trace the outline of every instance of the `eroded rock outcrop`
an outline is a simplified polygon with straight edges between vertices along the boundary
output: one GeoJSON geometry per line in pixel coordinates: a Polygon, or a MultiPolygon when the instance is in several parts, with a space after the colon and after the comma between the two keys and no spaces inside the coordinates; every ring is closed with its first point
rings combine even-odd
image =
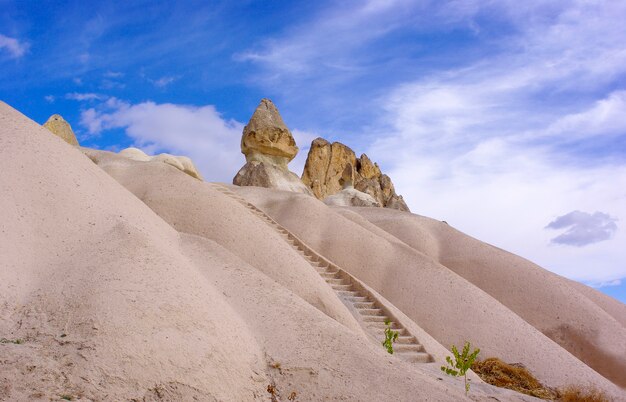
{"type": "Polygon", "coordinates": [[[352,173],[352,180],[355,190],[368,195],[381,206],[404,211],[410,211],[401,196],[397,195],[391,179],[386,175],[382,173],[378,165],[370,160],[364,153],[358,159],[352,149],[338,142],[330,143],[322,138],[317,138],[312,142],[303,173],[302,180],[311,190],[318,199],[325,200],[329,197],[343,191],[342,178],[347,165],[352,173]]]}
{"type": "Polygon", "coordinates": [[[54,114],[44,123],[43,127],[47,128],[51,132],[65,141],[71,145],[79,145],[75,135],[69,123],[64,120],[62,116],[58,114],[54,114]]]}
{"type": "Polygon", "coordinates": [[[342,190],[335,194],[326,197],[323,201],[326,205],[341,206],[373,207],[381,207],[380,203],[371,196],[355,189],[353,185],[353,170],[352,165],[347,164],[344,169],[342,176],[339,181],[343,188],[342,190]]]}
{"type": "Polygon", "coordinates": [[[165,153],[153,156],[148,155],[138,148],[130,147],[119,152],[120,155],[132,160],[146,162],[154,161],[168,164],[175,167],[191,176],[200,180],[203,180],[202,176],[196,168],[191,159],[185,156],[176,156],[165,153]]]}
{"type": "Polygon", "coordinates": [[[298,148],[291,133],[283,121],[275,105],[268,99],[262,99],[249,122],[244,128],[241,143],[241,152],[246,156],[246,163],[239,171],[233,179],[233,184],[241,186],[256,186],[303,193],[311,195],[311,191],[300,179],[295,173],[289,171],[288,164],[297,154],[298,148]]]}

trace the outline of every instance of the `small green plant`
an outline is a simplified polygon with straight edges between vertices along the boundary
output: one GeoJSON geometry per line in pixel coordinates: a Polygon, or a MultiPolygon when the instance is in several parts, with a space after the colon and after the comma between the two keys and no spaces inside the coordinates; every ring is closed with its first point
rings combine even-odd
{"type": "Polygon", "coordinates": [[[445,372],[446,374],[454,376],[464,376],[465,393],[468,394],[470,388],[470,384],[467,380],[467,371],[469,370],[480,351],[480,349],[475,349],[470,355],[470,343],[466,341],[463,348],[462,353],[459,353],[456,346],[452,345],[451,349],[454,356],[454,363],[450,356],[445,357],[449,367],[441,366],[441,370],[445,372]]]}
{"type": "Polygon", "coordinates": [[[19,344],[23,344],[25,342],[21,339],[13,339],[1,338],[0,341],[0,343],[11,343],[19,345],[19,344]]]}
{"type": "Polygon", "coordinates": [[[385,339],[382,343],[382,344],[386,349],[389,354],[393,354],[394,353],[393,348],[393,344],[397,339],[399,335],[399,332],[395,331],[392,330],[390,326],[391,323],[389,319],[385,319],[385,324],[387,327],[384,332],[385,334],[385,339]]]}
{"type": "Polygon", "coordinates": [[[71,401],[73,400],[72,396],[64,394],[65,395],[60,395],[60,398],[64,400],[71,401]]]}

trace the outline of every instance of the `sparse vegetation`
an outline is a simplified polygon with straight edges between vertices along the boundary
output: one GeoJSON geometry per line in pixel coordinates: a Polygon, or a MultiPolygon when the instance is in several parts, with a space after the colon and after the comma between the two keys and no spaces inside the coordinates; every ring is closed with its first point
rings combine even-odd
{"type": "Polygon", "coordinates": [[[558,395],[555,390],[543,386],[523,365],[517,364],[508,364],[497,358],[492,357],[481,361],[475,361],[470,368],[484,381],[490,384],[498,387],[505,388],[543,399],[552,400],[556,399],[558,395]]]}
{"type": "Polygon", "coordinates": [[[386,349],[389,354],[393,354],[394,353],[393,348],[393,344],[397,339],[399,335],[399,332],[395,331],[392,330],[390,326],[391,322],[388,318],[386,321],[385,319],[385,324],[387,327],[384,332],[385,334],[385,339],[382,343],[382,344],[386,349]]]}
{"type": "Polygon", "coordinates": [[[4,344],[8,343],[17,344],[17,345],[25,343],[24,342],[24,340],[20,339],[13,339],[1,338],[0,341],[0,343],[4,343],[4,344]]]}
{"type": "Polygon", "coordinates": [[[64,400],[71,401],[73,400],[73,397],[69,395],[67,395],[63,394],[65,395],[60,395],[60,398],[64,400]]]}
{"type": "Polygon", "coordinates": [[[609,399],[604,392],[593,387],[569,386],[565,388],[558,390],[558,402],[609,402],[609,399]]]}
{"type": "Polygon", "coordinates": [[[464,378],[465,393],[468,394],[470,388],[470,384],[467,380],[467,372],[472,365],[480,351],[478,348],[470,353],[470,342],[465,342],[464,346],[460,354],[454,344],[451,348],[454,358],[454,362],[450,356],[445,357],[449,367],[441,366],[441,370],[445,372],[446,374],[454,376],[463,376],[464,378]]]}
{"type": "Polygon", "coordinates": [[[498,387],[510,389],[525,394],[546,400],[552,400],[562,402],[608,402],[609,398],[601,391],[592,387],[571,386],[561,389],[555,389],[542,385],[522,364],[508,364],[497,358],[489,358],[482,361],[475,361],[470,368],[485,382],[498,387]]]}
{"type": "Polygon", "coordinates": [[[271,399],[272,402],[277,402],[278,400],[278,391],[274,384],[269,384],[267,387],[267,391],[270,395],[271,399]]]}

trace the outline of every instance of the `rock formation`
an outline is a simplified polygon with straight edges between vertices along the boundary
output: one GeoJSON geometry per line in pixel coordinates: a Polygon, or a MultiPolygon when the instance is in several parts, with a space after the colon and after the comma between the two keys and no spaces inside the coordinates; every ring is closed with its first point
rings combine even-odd
{"type": "Polygon", "coordinates": [[[329,196],[324,199],[323,202],[328,205],[339,206],[351,206],[374,207],[381,207],[380,203],[371,196],[355,189],[353,185],[353,169],[351,164],[347,164],[343,172],[339,183],[342,184],[343,188],[340,192],[329,196]]]}
{"type": "Polygon", "coordinates": [[[62,116],[58,114],[53,114],[46,122],[43,126],[56,135],[71,145],[79,145],[75,135],[69,123],[64,120],[62,116]]]}
{"type": "Polygon", "coordinates": [[[372,162],[364,153],[358,159],[353,150],[345,145],[338,142],[330,143],[322,138],[317,138],[312,142],[303,173],[302,180],[312,191],[317,198],[324,200],[342,190],[341,178],[348,164],[352,173],[352,180],[354,184],[354,189],[371,196],[380,206],[405,211],[410,210],[400,195],[396,194],[392,181],[387,175],[383,174],[377,164],[372,162]]]}
{"type": "Polygon", "coordinates": [[[191,176],[200,180],[204,180],[196,168],[191,159],[185,156],[176,156],[164,153],[154,156],[149,156],[139,149],[133,147],[129,147],[119,152],[120,155],[133,160],[145,162],[156,161],[168,164],[175,167],[191,176]]]}
{"type": "Polygon", "coordinates": [[[233,184],[241,186],[257,186],[304,193],[311,195],[310,189],[304,185],[298,176],[288,170],[288,164],[296,155],[298,151],[294,138],[282,119],[275,105],[268,99],[262,99],[249,122],[244,128],[241,143],[241,150],[246,158],[246,163],[239,171],[233,180],[233,184]]]}

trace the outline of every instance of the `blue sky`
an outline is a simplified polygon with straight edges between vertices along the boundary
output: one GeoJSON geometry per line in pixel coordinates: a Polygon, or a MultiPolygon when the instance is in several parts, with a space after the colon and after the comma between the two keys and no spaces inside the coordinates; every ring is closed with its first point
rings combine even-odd
{"type": "Polygon", "coordinates": [[[300,2],[296,1],[76,2],[0,0],[0,95],[3,100],[41,124],[53,113],[61,113],[72,125],[82,145],[116,151],[134,144],[149,151],[190,155],[208,180],[229,182],[245,159],[239,152],[240,131],[262,97],[273,99],[293,133],[302,151],[289,167],[300,175],[310,140],[318,136],[348,144],[359,154],[365,152],[387,172],[414,212],[445,221],[469,234],[527,258],[559,274],[587,283],[626,303],[626,23],[625,1],[563,1],[395,0],[300,2]]]}

